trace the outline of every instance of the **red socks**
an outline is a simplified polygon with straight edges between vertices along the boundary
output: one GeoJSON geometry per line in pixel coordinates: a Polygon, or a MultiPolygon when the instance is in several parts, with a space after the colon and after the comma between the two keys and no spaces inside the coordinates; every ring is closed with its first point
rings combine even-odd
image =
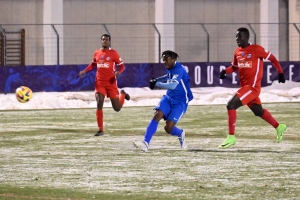
{"type": "MultiPolygon", "coordinates": [[[[103,112],[102,110],[98,110],[97,108],[96,113],[96,118],[99,130],[103,132],[104,132],[103,117],[103,112]]],[[[120,93],[120,95],[119,100],[121,105],[123,106],[125,99],[125,93],[120,93]]]]}
{"type": "Polygon", "coordinates": [[[103,132],[104,132],[103,119],[103,111],[101,110],[96,110],[96,115],[97,123],[100,131],[101,130],[103,132]]]}
{"type": "Polygon", "coordinates": [[[263,119],[268,123],[274,127],[275,128],[276,128],[280,125],[279,124],[268,111],[269,110],[264,109],[264,114],[260,117],[263,119]]]}
{"type": "MultiPolygon", "coordinates": [[[[236,119],[237,118],[236,114],[236,110],[228,110],[228,131],[229,135],[234,135],[235,131],[236,119]]],[[[260,117],[275,128],[276,128],[280,125],[279,124],[268,111],[269,110],[264,109],[264,114],[260,117]]]]}
{"type": "Polygon", "coordinates": [[[229,135],[234,135],[235,131],[236,119],[237,118],[236,115],[236,110],[227,110],[228,114],[228,131],[229,135]]]}
{"type": "Polygon", "coordinates": [[[123,106],[125,99],[125,93],[120,93],[120,95],[119,100],[121,105],[123,106]]]}

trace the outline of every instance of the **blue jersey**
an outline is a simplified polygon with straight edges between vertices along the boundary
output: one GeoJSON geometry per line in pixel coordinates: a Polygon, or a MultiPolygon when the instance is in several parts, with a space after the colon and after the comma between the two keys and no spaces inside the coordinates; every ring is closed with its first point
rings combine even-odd
{"type": "Polygon", "coordinates": [[[179,102],[183,102],[187,103],[191,101],[193,99],[193,95],[191,90],[190,87],[190,79],[188,73],[187,73],[185,68],[183,67],[181,63],[177,62],[176,61],[175,66],[168,70],[166,70],[167,76],[167,82],[177,82],[178,84],[174,90],[172,90],[168,89],[166,94],[173,100],[171,101],[179,102]]]}

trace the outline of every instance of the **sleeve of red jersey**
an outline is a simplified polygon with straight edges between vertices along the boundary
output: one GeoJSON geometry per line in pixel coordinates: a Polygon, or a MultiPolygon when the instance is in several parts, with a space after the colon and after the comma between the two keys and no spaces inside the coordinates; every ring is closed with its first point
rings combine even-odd
{"type": "Polygon", "coordinates": [[[237,69],[237,67],[233,65],[232,65],[228,67],[227,67],[225,71],[226,71],[226,74],[229,74],[235,72],[237,69]]]}
{"type": "Polygon", "coordinates": [[[115,52],[115,58],[117,58],[113,61],[119,66],[118,72],[119,70],[120,74],[123,73],[124,69],[125,71],[125,66],[119,54],[117,53],[119,52],[115,52]]]}
{"type": "Polygon", "coordinates": [[[94,57],[92,61],[84,70],[85,72],[89,72],[90,71],[97,66],[96,60],[94,55],[94,57]]]}
{"type": "Polygon", "coordinates": [[[257,52],[259,55],[259,57],[261,57],[267,60],[271,61],[271,62],[278,72],[279,73],[283,73],[282,67],[281,66],[279,62],[275,56],[269,51],[260,46],[258,46],[257,51],[257,52]]]}
{"type": "Polygon", "coordinates": [[[231,66],[227,67],[226,70],[226,74],[229,74],[235,72],[237,69],[237,64],[238,66],[237,60],[236,53],[234,53],[234,57],[232,61],[231,66]]]}

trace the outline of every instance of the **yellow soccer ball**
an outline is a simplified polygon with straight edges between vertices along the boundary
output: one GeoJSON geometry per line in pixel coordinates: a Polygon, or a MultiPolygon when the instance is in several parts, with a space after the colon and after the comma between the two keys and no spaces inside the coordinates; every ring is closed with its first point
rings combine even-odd
{"type": "Polygon", "coordinates": [[[32,98],[33,94],[32,90],[29,88],[25,86],[21,86],[17,88],[15,94],[16,92],[16,97],[19,102],[23,103],[27,103],[32,98]]]}

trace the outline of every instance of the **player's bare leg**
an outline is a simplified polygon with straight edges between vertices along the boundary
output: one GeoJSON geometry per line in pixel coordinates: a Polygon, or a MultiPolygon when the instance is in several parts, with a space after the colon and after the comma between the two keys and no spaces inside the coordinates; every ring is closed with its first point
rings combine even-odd
{"type": "Polygon", "coordinates": [[[249,107],[255,116],[262,117],[264,113],[264,110],[261,104],[253,104],[249,107]]]}
{"type": "Polygon", "coordinates": [[[122,106],[122,104],[120,102],[119,98],[110,98],[112,106],[114,110],[114,111],[119,112],[121,110],[122,106]]]}
{"type": "Polygon", "coordinates": [[[277,138],[276,142],[278,143],[282,141],[283,137],[283,133],[287,128],[286,124],[279,124],[275,118],[271,115],[267,109],[263,109],[262,105],[260,104],[252,104],[250,108],[254,115],[260,117],[276,129],[277,138]]]}
{"type": "Polygon", "coordinates": [[[172,134],[171,133],[173,129],[176,124],[174,121],[168,120],[166,122],[166,126],[165,124],[164,129],[168,134],[172,134]]]}
{"type": "Polygon", "coordinates": [[[240,107],[243,106],[241,101],[238,96],[234,95],[232,99],[230,100],[229,101],[227,105],[227,110],[236,110],[240,107]]]}
{"type": "Polygon", "coordinates": [[[164,116],[163,112],[159,110],[155,110],[154,114],[153,119],[154,120],[157,122],[159,122],[164,116]]]}
{"type": "Polygon", "coordinates": [[[103,115],[103,109],[102,111],[103,107],[104,101],[105,96],[104,95],[100,93],[96,93],[95,96],[97,104],[96,117],[99,130],[98,131],[95,135],[96,136],[102,136],[104,134],[104,130],[103,115]]]}
{"type": "Polygon", "coordinates": [[[130,98],[129,94],[128,94],[123,90],[121,90],[120,93],[120,97],[118,98],[110,98],[111,100],[112,105],[114,110],[117,112],[119,112],[121,109],[124,103],[125,98],[126,100],[130,100],[130,98]]]}

